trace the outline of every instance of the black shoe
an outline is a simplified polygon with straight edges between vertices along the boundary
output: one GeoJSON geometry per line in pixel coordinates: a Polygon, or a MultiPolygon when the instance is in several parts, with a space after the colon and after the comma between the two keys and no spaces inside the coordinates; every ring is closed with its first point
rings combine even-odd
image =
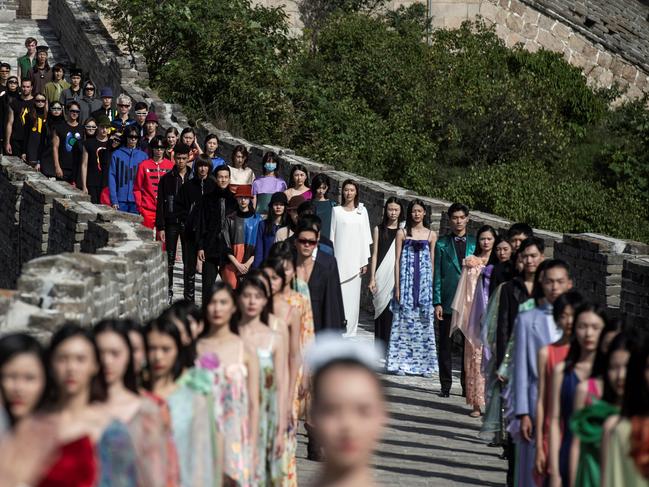
{"type": "Polygon", "coordinates": [[[168,304],[171,305],[173,301],[173,292],[174,291],[170,290],[168,292],[168,304]]]}
{"type": "Polygon", "coordinates": [[[466,393],[465,389],[462,389],[461,397],[466,397],[466,393]]]}
{"type": "Polygon", "coordinates": [[[439,397],[444,398],[449,398],[450,396],[450,392],[451,391],[442,389],[438,395],[439,397]]]}

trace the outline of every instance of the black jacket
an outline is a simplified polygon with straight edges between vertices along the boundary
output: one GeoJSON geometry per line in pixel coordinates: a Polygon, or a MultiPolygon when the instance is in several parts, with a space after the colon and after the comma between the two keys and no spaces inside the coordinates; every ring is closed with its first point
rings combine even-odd
{"type": "Polygon", "coordinates": [[[227,216],[237,211],[238,205],[236,200],[229,188],[223,189],[217,186],[213,190],[204,196],[199,208],[198,228],[197,233],[198,238],[197,245],[198,250],[204,250],[207,258],[220,260],[226,258],[227,252],[224,241],[224,232],[227,227],[227,216]]]}
{"type": "Polygon", "coordinates": [[[172,170],[162,176],[159,183],[158,190],[156,214],[156,228],[159,230],[164,230],[166,225],[177,224],[185,223],[179,217],[177,207],[177,199],[181,188],[189,179],[189,167],[182,178],[176,166],[172,170]]]}
{"type": "Polygon", "coordinates": [[[203,196],[214,190],[216,186],[216,180],[210,175],[204,181],[197,176],[195,174],[188,182],[181,187],[177,200],[177,204],[176,208],[178,217],[184,224],[185,235],[195,240],[197,239],[197,233],[199,226],[199,209],[203,196]]]}
{"type": "Polygon", "coordinates": [[[346,325],[341,291],[340,280],[336,258],[321,251],[319,251],[317,255],[311,275],[308,284],[310,293],[314,324],[314,329],[317,332],[327,329],[343,331],[346,325]]]}
{"type": "Polygon", "coordinates": [[[515,321],[518,314],[519,306],[533,296],[528,293],[522,277],[515,277],[510,281],[505,283],[502,288],[500,298],[498,313],[498,320],[496,333],[496,364],[499,366],[504,357],[509,340],[513,331],[515,321]]]}

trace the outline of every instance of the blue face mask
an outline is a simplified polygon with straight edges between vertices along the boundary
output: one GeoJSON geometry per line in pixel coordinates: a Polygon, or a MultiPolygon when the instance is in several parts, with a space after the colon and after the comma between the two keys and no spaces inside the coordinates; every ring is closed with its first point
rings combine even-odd
{"type": "Polygon", "coordinates": [[[275,163],[265,163],[264,166],[265,171],[268,172],[273,172],[276,170],[277,166],[277,164],[275,163]]]}

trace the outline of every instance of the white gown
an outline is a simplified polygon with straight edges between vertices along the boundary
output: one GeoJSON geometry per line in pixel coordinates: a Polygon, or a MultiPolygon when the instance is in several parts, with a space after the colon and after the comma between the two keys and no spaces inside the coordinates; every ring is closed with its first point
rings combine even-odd
{"type": "Polygon", "coordinates": [[[332,209],[330,237],[334,245],[334,250],[340,276],[344,310],[347,323],[346,336],[355,336],[357,331],[359,316],[361,282],[360,269],[368,265],[371,254],[372,235],[367,211],[362,203],[354,211],[347,211],[341,206],[337,206],[332,209]]]}

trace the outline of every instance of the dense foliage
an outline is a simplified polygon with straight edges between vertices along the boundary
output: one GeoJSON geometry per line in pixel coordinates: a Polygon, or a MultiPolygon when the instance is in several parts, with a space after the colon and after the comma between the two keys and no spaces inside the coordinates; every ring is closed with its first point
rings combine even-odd
{"type": "Polygon", "coordinates": [[[611,110],[611,101],[619,95],[618,90],[592,90],[578,68],[568,65],[559,55],[542,50],[536,53],[506,48],[493,30],[480,23],[467,23],[457,30],[436,30],[429,36],[423,5],[379,15],[375,10],[384,0],[346,0],[302,2],[301,9],[308,20],[303,39],[291,38],[283,11],[252,5],[249,0],[210,2],[199,0],[107,0],[104,6],[124,44],[145,54],[153,82],[168,99],[182,104],[197,118],[210,118],[229,130],[252,140],[288,146],[309,157],[369,177],[386,180],[432,196],[463,200],[473,207],[556,231],[591,231],[649,241],[649,121],[644,99],[611,110]]]}

